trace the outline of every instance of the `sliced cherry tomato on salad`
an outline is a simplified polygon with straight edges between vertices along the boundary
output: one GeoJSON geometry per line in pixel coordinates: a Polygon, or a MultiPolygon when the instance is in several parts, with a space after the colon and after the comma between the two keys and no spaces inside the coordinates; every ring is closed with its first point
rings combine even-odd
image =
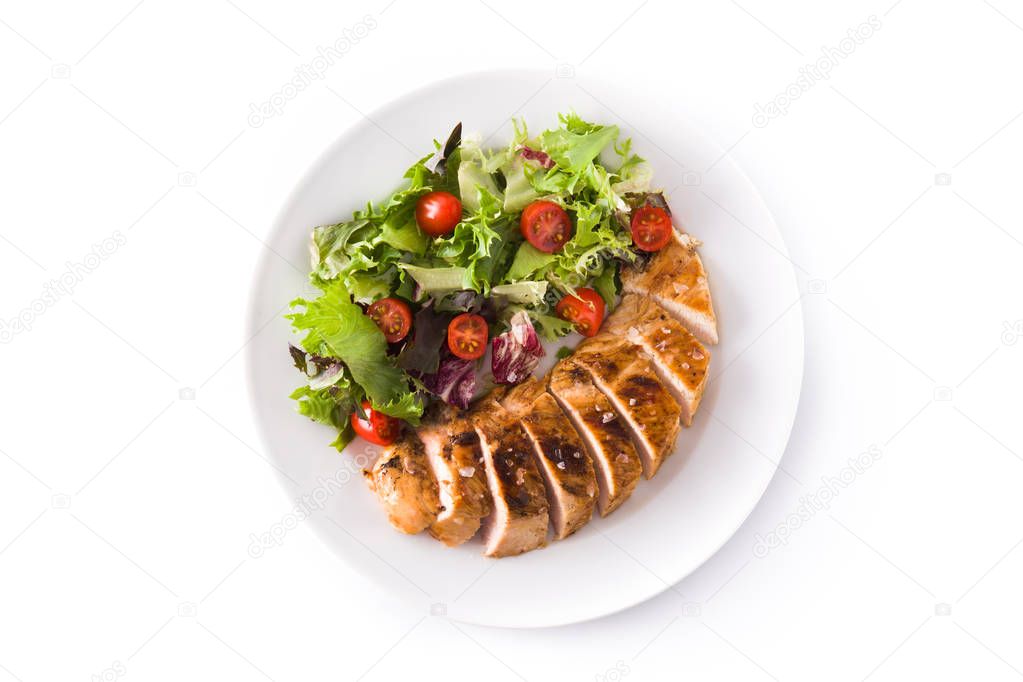
{"type": "Polygon", "coordinates": [[[531,203],[523,211],[520,222],[521,231],[526,240],[537,249],[546,253],[554,253],[561,250],[572,235],[572,226],[567,212],[558,204],[550,201],[540,200],[531,203]]]}
{"type": "Polygon", "coordinates": [[[579,333],[585,336],[593,336],[598,332],[605,313],[605,304],[601,296],[591,288],[577,288],[575,296],[567,295],[559,301],[555,308],[556,314],[562,319],[572,322],[579,333]]]}
{"type": "Polygon", "coordinates": [[[469,313],[462,313],[454,318],[448,325],[447,334],[447,341],[450,351],[459,358],[466,360],[472,360],[483,356],[486,351],[488,338],[488,326],[486,320],[480,315],[469,313]]]}
{"type": "Polygon", "coordinates": [[[669,214],[662,208],[654,206],[642,206],[634,211],[631,221],[631,231],[633,242],[639,249],[648,252],[658,251],[669,243],[673,229],[669,214]]]}
{"type": "Polygon", "coordinates": [[[456,196],[448,192],[442,191],[434,191],[420,197],[416,204],[415,215],[416,221],[420,229],[427,234],[434,237],[446,235],[452,232],[461,219],[462,213],[462,204],[456,196]]]}
{"type": "Polygon", "coordinates": [[[410,308],[407,303],[397,298],[388,297],[379,300],[371,304],[367,310],[367,315],[373,320],[383,333],[388,343],[395,343],[405,338],[411,329],[412,321],[412,316],[410,308]]]}
{"type": "Polygon", "coordinates": [[[378,445],[389,445],[396,441],[401,432],[401,420],[373,410],[369,401],[364,400],[361,405],[366,418],[360,417],[357,411],[351,414],[351,423],[355,433],[369,442],[378,445]]]}

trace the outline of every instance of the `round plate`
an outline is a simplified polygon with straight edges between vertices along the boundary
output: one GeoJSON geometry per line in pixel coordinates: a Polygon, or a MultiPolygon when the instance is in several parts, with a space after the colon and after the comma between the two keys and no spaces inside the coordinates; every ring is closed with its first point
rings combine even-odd
{"type": "Polygon", "coordinates": [[[269,251],[254,277],[249,319],[248,367],[252,400],[267,451],[289,496],[303,499],[292,523],[307,523],[346,562],[401,600],[414,600],[431,612],[469,623],[515,627],[553,626],[591,619],[627,608],[662,592],[706,561],[734,534],[763,494],[785,449],[797,407],[803,369],[803,330],[798,288],[780,233],[755,188],[722,150],[678,119],[664,99],[593,81],[538,72],[504,71],[461,76],[422,88],[379,109],[336,140],[295,188],[268,236],[269,251]],[[480,132],[487,147],[506,144],[512,133],[511,117],[523,118],[534,132],[556,125],[556,114],[573,109],[586,119],[619,126],[654,169],[655,184],[664,188],[676,219],[705,244],[701,248],[717,310],[721,343],[712,349],[711,380],[693,426],[680,432],[675,452],[653,480],[640,482],[631,499],[607,519],[596,517],[572,537],[518,557],[495,560],[482,557],[478,539],[452,550],[423,534],[407,537],[390,528],[378,503],[361,480],[361,466],[371,463],[376,451],[358,439],[341,455],[328,446],[334,433],[297,415],[288,394],[300,382],[286,349],[291,336],[285,314],[288,300],[309,292],[307,243],[312,226],[346,219],[369,200],[382,201],[398,186],[404,170],[461,120],[465,133],[480,132]]]}

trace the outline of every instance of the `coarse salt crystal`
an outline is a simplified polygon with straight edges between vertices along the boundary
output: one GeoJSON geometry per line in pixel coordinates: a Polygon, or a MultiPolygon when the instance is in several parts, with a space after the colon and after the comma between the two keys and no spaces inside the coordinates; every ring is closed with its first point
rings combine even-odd
{"type": "Polygon", "coordinates": [[[690,367],[689,363],[685,362],[681,364],[681,367],[686,370],[690,369],[690,367]]]}
{"type": "Polygon", "coordinates": [[[524,469],[519,467],[516,471],[516,483],[521,486],[524,482],[524,469]]]}
{"type": "Polygon", "coordinates": [[[565,470],[566,469],[566,465],[564,461],[559,461],[556,466],[561,470],[565,470]]]}
{"type": "Polygon", "coordinates": [[[629,404],[630,406],[634,406],[636,403],[637,402],[635,398],[630,398],[629,400],[629,404]]]}
{"type": "Polygon", "coordinates": [[[698,350],[694,350],[691,357],[695,360],[701,360],[705,357],[703,353],[702,352],[698,350]]]}
{"type": "Polygon", "coordinates": [[[460,475],[467,478],[473,476],[475,472],[475,467],[469,466],[461,467],[459,470],[460,475]]]}
{"type": "Polygon", "coordinates": [[[662,327],[661,330],[664,334],[668,335],[672,333],[671,329],[667,327],[662,327]]]}
{"type": "Polygon", "coordinates": [[[604,412],[601,417],[601,423],[607,423],[615,419],[615,415],[611,412],[604,412]]]}

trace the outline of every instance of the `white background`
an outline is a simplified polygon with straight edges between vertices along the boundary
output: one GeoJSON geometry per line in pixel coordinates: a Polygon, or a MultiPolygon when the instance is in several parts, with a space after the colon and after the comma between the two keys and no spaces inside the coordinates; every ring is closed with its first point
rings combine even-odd
{"type": "Polygon", "coordinates": [[[778,3],[754,2],[496,3],[189,1],[98,2],[0,5],[0,243],[3,411],[0,452],[0,680],[140,680],[479,679],[1012,679],[1022,676],[1023,514],[1019,373],[1023,360],[1023,206],[1018,202],[1023,148],[1023,8],[1009,0],[946,2],[778,3]],[[300,525],[257,559],[249,555],[250,534],[268,532],[294,508],[260,451],[243,380],[244,317],[250,277],[272,218],[298,177],[344,128],[404,91],[446,75],[500,66],[557,69],[647,84],[650,93],[730,151],[757,184],[784,232],[805,297],[807,363],[801,407],[782,467],[756,511],[728,545],[696,573],[648,603],[599,621],[552,630],[510,631],[465,626],[399,602],[360,579],[300,525]],[[254,128],[250,107],[272,99],[304,64],[361,22],[375,26],[319,79],[254,128]],[[873,14],[881,27],[834,61],[829,79],[813,83],[764,127],[753,126],[755,105],[768,103],[873,14]],[[785,545],[756,550],[784,525],[785,545]],[[873,448],[869,466],[852,470],[848,461],[873,448]],[[805,497],[829,500],[806,514],[805,497]],[[107,238],[105,258],[89,256],[107,238]]]}

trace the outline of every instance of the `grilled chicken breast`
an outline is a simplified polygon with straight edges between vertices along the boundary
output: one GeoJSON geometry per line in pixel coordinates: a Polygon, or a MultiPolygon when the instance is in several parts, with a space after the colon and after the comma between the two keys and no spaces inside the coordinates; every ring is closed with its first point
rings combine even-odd
{"type": "Polygon", "coordinates": [[[502,392],[499,399],[503,407],[517,417],[531,440],[539,469],[545,480],[552,531],[555,539],[563,539],[590,521],[597,498],[597,485],[592,463],[578,434],[542,382],[531,377],[526,382],[502,392]]]}
{"type": "Polygon", "coordinates": [[[581,342],[572,357],[590,372],[594,384],[611,402],[617,415],[627,426],[643,463],[644,472],[647,478],[654,476],[664,460],[672,453],[679,426],[681,408],[660,382],[642,350],[625,338],[604,332],[581,342]]]}
{"type": "Polygon", "coordinates": [[[625,294],[613,314],[608,317],[603,326],[605,332],[624,338],[641,347],[661,380],[680,404],[682,421],[686,426],[690,425],[702,397],[707,378],[710,354],[694,335],[687,330],[654,301],[634,294],[625,294]]]}
{"type": "Polygon", "coordinates": [[[371,470],[363,472],[370,486],[384,507],[391,525],[400,531],[409,534],[417,534],[434,522],[440,510],[438,487],[421,443],[413,430],[407,428],[402,437],[384,450],[371,470]]]}
{"type": "Polygon", "coordinates": [[[642,463],[627,429],[618,417],[604,394],[593,385],[589,372],[571,356],[558,363],[552,370],[548,378],[548,388],[581,437],[595,470],[599,491],[598,508],[602,516],[610,514],[630,496],[642,473],[642,463]]]}
{"type": "Polygon", "coordinates": [[[478,436],[472,424],[454,409],[444,405],[430,414],[417,430],[438,485],[441,511],[428,529],[432,536],[449,546],[462,544],[474,536],[481,525],[481,520],[491,512],[491,500],[486,478],[486,470],[478,436]]]}
{"type": "Polygon", "coordinates": [[[657,252],[644,263],[634,267],[622,267],[621,278],[624,291],[651,298],[687,327],[701,341],[708,344],[716,344],[718,340],[716,319],[706,273],[696,249],[698,242],[687,234],[675,230],[667,246],[657,252]]]}
{"type": "Polygon", "coordinates": [[[471,413],[471,420],[478,435],[486,467],[486,473],[493,504],[492,513],[483,521],[483,536],[486,556],[501,557],[523,553],[546,544],[548,524],[548,505],[543,482],[533,455],[531,442],[520,423],[493,398],[488,397],[481,400],[471,413]]]}

